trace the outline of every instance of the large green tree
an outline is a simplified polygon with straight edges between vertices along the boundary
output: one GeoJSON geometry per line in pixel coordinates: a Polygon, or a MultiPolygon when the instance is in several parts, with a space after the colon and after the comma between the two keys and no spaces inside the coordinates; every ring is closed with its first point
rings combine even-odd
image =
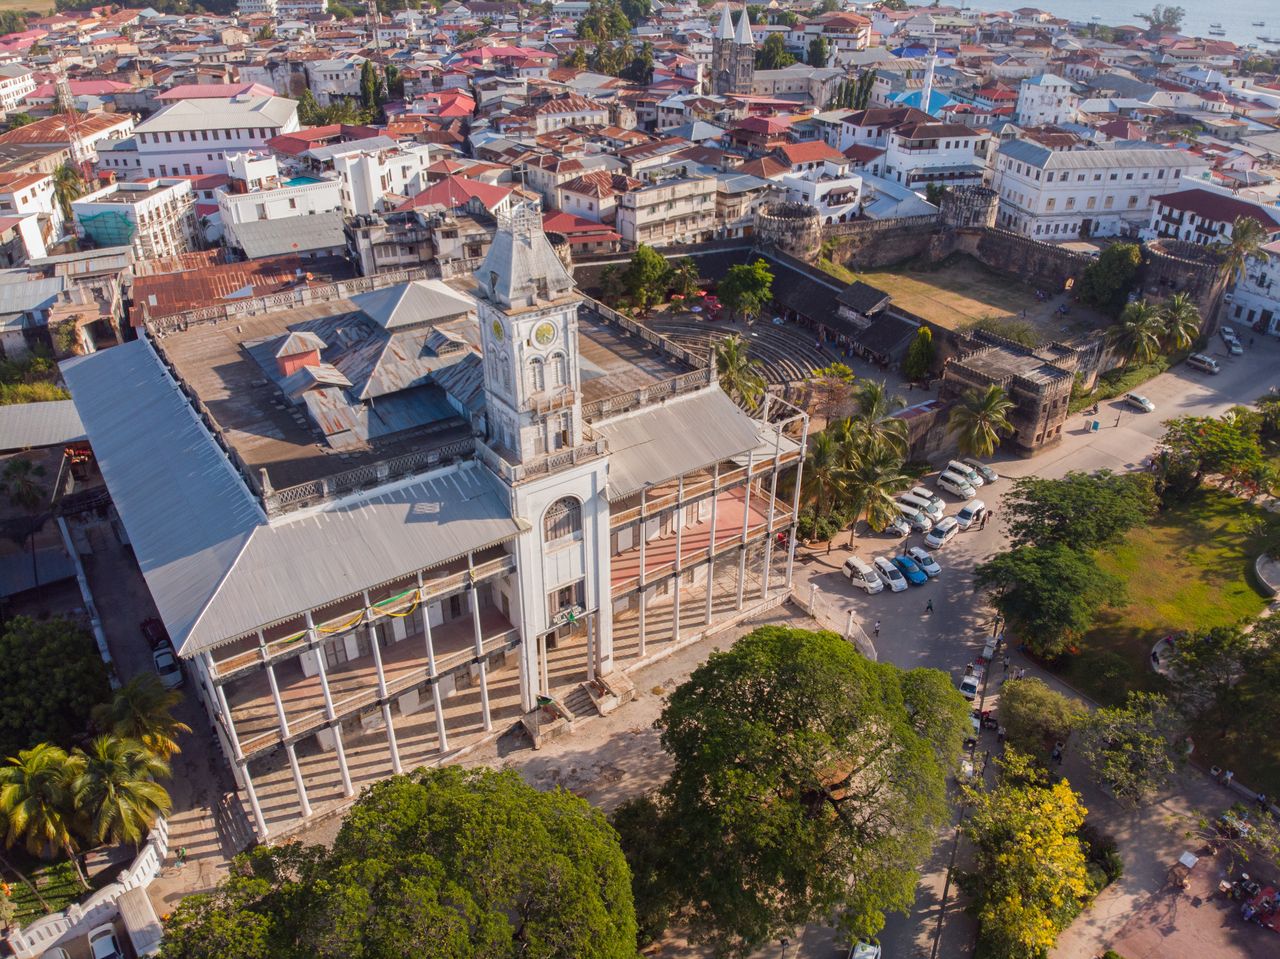
{"type": "Polygon", "coordinates": [[[827,66],[828,54],[828,48],[825,40],[822,36],[818,36],[809,42],[808,51],[808,64],[814,67],[821,68],[827,66]]]}
{"type": "Polygon", "coordinates": [[[1106,332],[1106,341],[1126,362],[1149,363],[1160,353],[1165,332],[1165,327],[1158,309],[1144,300],[1126,304],[1117,320],[1106,332]]]}
{"type": "Polygon", "coordinates": [[[1038,677],[1019,679],[1010,679],[1001,686],[998,710],[999,721],[1006,729],[1008,743],[1017,749],[1031,756],[1039,756],[1051,747],[1053,743],[1066,740],[1084,719],[1088,711],[1081,702],[1055,690],[1038,677]]]}
{"type": "Polygon", "coordinates": [[[520,959],[531,956],[570,959],[635,959],[637,931],[629,871],[615,833],[599,812],[564,789],[541,792],[524,783],[515,771],[466,770],[453,766],[390,778],[368,789],[350,810],[331,850],[293,846],[263,848],[237,860],[233,873],[214,893],[185,898],[167,924],[162,959],[268,959],[427,956],[443,959],[520,959]]]}
{"type": "Polygon", "coordinates": [[[1267,232],[1258,219],[1248,215],[1235,218],[1230,239],[1218,247],[1224,258],[1224,267],[1234,280],[1238,280],[1242,274],[1249,258],[1256,255],[1261,247],[1267,240],[1267,232]]]}
{"type": "Polygon", "coordinates": [[[66,855],[72,862],[81,885],[88,890],[89,885],[76,855],[78,847],[75,834],[75,808],[72,796],[72,784],[80,769],[80,761],[55,745],[41,743],[8,759],[0,771],[0,812],[7,823],[6,846],[23,843],[28,851],[39,856],[55,851],[66,855]]]}
{"type": "Polygon", "coordinates": [[[1186,293],[1176,293],[1160,306],[1160,318],[1163,326],[1162,337],[1163,348],[1167,351],[1189,349],[1200,334],[1202,319],[1194,302],[1186,293]]]}
{"type": "Polygon", "coordinates": [[[992,592],[992,602],[1005,618],[1013,635],[1039,655],[1056,656],[1065,651],[1071,643],[1089,629],[1100,608],[1122,602],[1125,595],[1123,581],[1099,568],[1091,555],[1060,544],[1020,547],[1000,554],[975,569],[976,584],[992,592]]]}
{"type": "Polygon", "coordinates": [[[755,65],[757,70],[772,70],[781,69],[796,63],[796,58],[786,49],[784,39],[781,33],[774,32],[769,34],[756,52],[755,59],[755,65]]]}
{"type": "Polygon", "coordinates": [[[623,285],[631,301],[643,312],[664,299],[671,275],[671,269],[666,259],[650,246],[642,244],[633,252],[629,264],[622,277],[623,285]]]}
{"type": "Polygon", "coordinates": [[[123,739],[136,740],[157,758],[167,760],[180,751],[177,741],[179,734],[191,732],[190,727],[173,716],[172,710],[181,700],[181,694],[173,690],[166,689],[153,673],[143,673],[134,677],[114,692],[110,701],[95,707],[92,713],[93,720],[98,729],[123,739]]]}
{"type": "Polygon", "coordinates": [[[846,461],[852,462],[861,451],[874,447],[884,448],[893,451],[900,459],[906,456],[909,443],[907,422],[894,414],[907,405],[901,396],[890,393],[884,381],[863,379],[854,390],[854,414],[837,426],[837,433],[844,448],[846,461]]]}
{"type": "Polygon", "coordinates": [[[1089,550],[1117,543],[1129,530],[1146,523],[1159,506],[1152,477],[1147,474],[1114,474],[1106,469],[1094,473],[1072,472],[1059,479],[1028,477],[1016,479],[1003,501],[1014,545],[1062,545],[1081,550],[1089,550]]]}
{"type": "Polygon", "coordinates": [[[1250,634],[1235,626],[1224,626],[1176,637],[1165,661],[1173,700],[1183,712],[1192,717],[1212,711],[1219,733],[1226,733],[1238,720],[1243,705],[1241,681],[1249,671],[1254,662],[1265,656],[1273,634],[1269,628],[1257,628],[1250,634]]]}
{"type": "Polygon", "coordinates": [[[699,940],[710,941],[721,954],[742,955],[807,921],[835,919],[851,936],[877,933],[888,910],[905,910],[913,900],[918,870],[946,816],[946,776],[956,761],[967,724],[968,708],[945,674],[931,670],[904,671],[893,665],[868,661],[838,635],[770,626],[757,629],[724,652],[715,652],[671,696],[658,724],[674,769],[657,800],[657,809],[642,833],[623,837],[630,854],[654,857],[650,844],[662,844],[665,876],[644,886],[678,907],[672,918],[688,923],[699,940]]]}
{"type": "Polygon", "coordinates": [[[974,859],[969,884],[975,894],[981,954],[1004,959],[1042,959],[1055,943],[1060,932],[1076,917],[1093,891],[1088,883],[1085,850],[1078,834],[1088,811],[1065,779],[1051,785],[1015,752],[1005,757],[1001,782],[991,791],[967,787],[964,794],[971,811],[963,830],[973,839],[974,859]]]}
{"type": "Polygon", "coordinates": [[[103,735],[93,739],[86,750],[76,750],[77,774],[71,782],[73,806],[84,820],[84,831],[95,841],[139,845],[160,816],[168,813],[172,805],[168,791],[154,780],[170,776],[168,764],[150,752],[138,741],[103,735]]]}
{"type": "Polygon", "coordinates": [[[1109,246],[1085,269],[1077,289],[1077,294],[1083,302],[1116,316],[1124,306],[1141,264],[1141,251],[1139,245],[1132,243],[1114,243],[1109,246]]]}
{"type": "Polygon", "coordinates": [[[6,622],[0,635],[0,757],[9,757],[42,741],[70,747],[88,727],[91,710],[111,697],[106,670],[88,630],[72,620],[60,618],[38,621],[21,615],[6,622]]]}
{"type": "Polygon", "coordinates": [[[1111,790],[1119,801],[1133,807],[1139,806],[1166,783],[1174,771],[1176,757],[1172,742],[1176,724],[1167,700],[1159,694],[1130,691],[1123,706],[1099,708],[1088,716],[1081,725],[1079,748],[1093,779],[1111,790]]]}
{"type": "Polygon", "coordinates": [[[718,289],[719,299],[729,311],[750,323],[772,299],[772,289],[773,275],[764,259],[757,259],[749,264],[736,264],[730,267],[718,289]]]}
{"type": "Polygon", "coordinates": [[[1160,447],[1174,458],[1186,461],[1198,479],[1208,475],[1218,474],[1233,478],[1248,476],[1256,472],[1263,463],[1263,454],[1259,439],[1261,421],[1231,411],[1219,417],[1181,417],[1168,421],[1160,447]]]}

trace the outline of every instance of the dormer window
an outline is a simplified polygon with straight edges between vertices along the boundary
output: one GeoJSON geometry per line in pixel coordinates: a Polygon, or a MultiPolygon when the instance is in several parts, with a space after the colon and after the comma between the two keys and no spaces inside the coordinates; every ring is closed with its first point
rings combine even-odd
{"type": "Polygon", "coordinates": [[[549,288],[547,279],[544,277],[535,278],[535,285],[537,293],[537,297],[542,300],[549,300],[549,288]]]}
{"type": "Polygon", "coordinates": [[[490,271],[489,276],[490,295],[492,299],[497,300],[498,279],[498,275],[496,271],[490,271]]]}

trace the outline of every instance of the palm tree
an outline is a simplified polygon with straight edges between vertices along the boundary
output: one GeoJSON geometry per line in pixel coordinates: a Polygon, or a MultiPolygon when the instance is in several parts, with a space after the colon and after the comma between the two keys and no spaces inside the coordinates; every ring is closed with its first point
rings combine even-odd
{"type": "Polygon", "coordinates": [[[71,203],[85,193],[85,184],[80,171],[73,165],[69,163],[64,163],[55,170],[53,176],[55,196],[62,211],[64,222],[69,225],[73,217],[71,203]]]}
{"type": "Polygon", "coordinates": [[[697,296],[700,286],[701,276],[696,262],[690,257],[685,257],[678,261],[671,274],[671,282],[674,292],[686,298],[697,296]]]}
{"type": "Polygon", "coordinates": [[[57,746],[45,743],[19,752],[18,758],[9,758],[7,766],[0,768],[0,807],[9,819],[5,845],[13,846],[20,838],[32,854],[43,855],[52,847],[63,851],[72,861],[79,880],[86,890],[89,886],[76,855],[76,847],[72,829],[73,802],[71,784],[80,771],[80,761],[57,746]]]}
{"type": "Polygon", "coordinates": [[[829,430],[817,434],[809,444],[805,465],[806,498],[814,502],[817,516],[821,517],[826,515],[831,495],[838,490],[836,474],[840,464],[840,447],[829,430]]]}
{"type": "Polygon", "coordinates": [[[902,471],[902,460],[895,450],[885,445],[871,444],[863,449],[850,465],[839,473],[840,483],[854,509],[852,525],[856,527],[857,519],[865,514],[868,524],[873,531],[879,532],[886,528],[899,512],[893,496],[911,485],[912,479],[902,471]]]}
{"type": "Polygon", "coordinates": [[[1200,334],[1201,316],[1193,301],[1184,293],[1177,293],[1164,303],[1160,310],[1160,318],[1163,324],[1163,338],[1166,349],[1188,349],[1200,334]]]}
{"type": "Polygon", "coordinates": [[[962,451],[975,457],[987,457],[993,454],[1000,442],[1001,436],[1015,431],[1008,418],[1009,411],[1013,409],[1014,403],[1000,386],[991,383],[985,391],[974,389],[967,391],[952,412],[948,424],[948,431],[957,434],[957,443],[962,451]]]}
{"type": "Polygon", "coordinates": [[[172,716],[172,710],[182,698],[177,692],[165,688],[153,673],[141,673],[114,692],[111,702],[98,705],[93,712],[93,719],[100,731],[109,732],[117,737],[138,742],[160,760],[167,760],[180,751],[177,741],[178,734],[190,732],[190,727],[172,716]]]}
{"type": "MultiPolygon", "coordinates": [[[[7,858],[0,856],[0,867],[14,874],[29,890],[47,912],[52,911],[50,906],[38,889],[25,874],[11,863],[7,858]]],[[[0,831],[7,835],[8,827],[6,818],[0,810],[0,831]]]]}
{"type": "Polygon", "coordinates": [[[1127,305],[1114,325],[1107,330],[1107,337],[1113,347],[1117,349],[1127,362],[1149,363],[1159,352],[1163,328],[1158,311],[1146,301],[1142,300],[1127,305]]]}
{"type": "Polygon", "coordinates": [[[742,405],[753,407],[764,392],[766,384],[761,363],[749,357],[749,346],[735,333],[719,341],[714,348],[714,358],[717,375],[720,385],[724,391],[742,405]]]}
{"type": "Polygon", "coordinates": [[[850,418],[849,426],[858,439],[849,445],[850,454],[858,447],[880,446],[892,450],[900,457],[905,457],[908,446],[908,432],[906,423],[893,413],[906,406],[903,397],[889,394],[884,382],[863,379],[855,392],[855,414],[850,418]]]}
{"type": "Polygon", "coordinates": [[[82,768],[71,785],[75,806],[85,821],[88,834],[100,842],[140,844],[157,818],[171,809],[170,794],[154,780],[169,773],[169,766],[137,741],[102,734],[91,742],[88,751],[75,751],[82,768]]]}
{"type": "Polygon", "coordinates": [[[1232,224],[1230,239],[1218,245],[1218,250],[1224,255],[1224,265],[1232,278],[1238,280],[1250,256],[1254,255],[1267,240],[1267,234],[1261,223],[1255,217],[1246,215],[1235,218],[1232,224]]]}

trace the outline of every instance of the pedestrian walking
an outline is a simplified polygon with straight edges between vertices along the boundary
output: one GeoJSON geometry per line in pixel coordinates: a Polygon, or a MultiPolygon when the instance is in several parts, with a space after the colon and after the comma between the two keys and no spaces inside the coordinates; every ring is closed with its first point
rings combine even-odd
{"type": "Polygon", "coordinates": [[[1260,811],[1266,811],[1268,807],[1268,796],[1264,793],[1258,793],[1256,802],[1260,811]]]}
{"type": "Polygon", "coordinates": [[[1006,651],[1003,657],[1003,670],[1007,673],[1010,664],[1010,660],[1008,655],[1006,651]]]}
{"type": "Polygon", "coordinates": [[[980,529],[984,529],[987,524],[989,517],[989,513],[984,512],[980,522],[980,529]]]}
{"type": "Polygon", "coordinates": [[[881,624],[880,620],[878,619],[874,623],[873,632],[875,637],[878,637],[880,632],[881,624]]]}
{"type": "Polygon", "coordinates": [[[1060,742],[1059,744],[1055,744],[1051,754],[1051,758],[1054,763],[1061,765],[1063,757],[1063,755],[1060,742]]]}
{"type": "Polygon", "coordinates": [[[1225,770],[1221,777],[1221,784],[1229,788],[1234,775],[1233,770],[1225,770]]]}
{"type": "Polygon", "coordinates": [[[926,613],[932,613],[934,608],[933,605],[933,600],[930,598],[927,603],[926,608],[926,613]]]}
{"type": "Polygon", "coordinates": [[[1006,729],[1003,725],[999,725],[997,731],[998,743],[1003,744],[1006,738],[1006,729]]]}
{"type": "Polygon", "coordinates": [[[1017,679],[1021,680],[1025,678],[1026,668],[1024,667],[1020,667],[1017,672],[1017,679]]]}

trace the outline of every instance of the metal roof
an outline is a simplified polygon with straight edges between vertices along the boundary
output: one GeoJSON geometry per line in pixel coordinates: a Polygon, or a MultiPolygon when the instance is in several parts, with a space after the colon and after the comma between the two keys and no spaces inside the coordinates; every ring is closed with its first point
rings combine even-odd
{"type": "Polygon", "coordinates": [[[181,656],[189,657],[265,625],[508,539],[525,528],[512,515],[488,474],[473,463],[414,481],[327,504],[318,510],[292,512],[270,524],[208,432],[202,427],[144,339],[65,362],[62,368],[85,423],[103,474],[158,609],[181,656]]]}
{"type": "Polygon", "coordinates": [[[609,500],[615,501],[636,493],[647,484],[657,484],[755,449],[760,442],[759,426],[717,386],[622,415],[610,421],[592,422],[592,429],[608,441],[610,451],[608,483],[609,500]]]}
{"type": "Polygon", "coordinates": [[[234,226],[235,239],[250,260],[283,254],[345,248],[346,241],[343,226],[342,212],[334,211],[318,214],[245,222],[234,226]]]}
{"type": "Polygon", "coordinates": [[[73,402],[69,400],[0,405],[0,452],[58,445],[85,439],[85,431],[73,402]]]}
{"type": "Polygon", "coordinates": [[[157,608],[175,642],[181,645],[264,516],[232,467],[197,417],[144,338],[116,347],[64,361],[62,369],[107,484],[157,608]]]}
{"type": "Polygon", "coordinates": [[[440,280],[418,280],[352,296],[351,300],[361,311],[381,328],[388,330],[417,327],[462,316],[476,308],[472,298],[456,291],[440,280]]]}

